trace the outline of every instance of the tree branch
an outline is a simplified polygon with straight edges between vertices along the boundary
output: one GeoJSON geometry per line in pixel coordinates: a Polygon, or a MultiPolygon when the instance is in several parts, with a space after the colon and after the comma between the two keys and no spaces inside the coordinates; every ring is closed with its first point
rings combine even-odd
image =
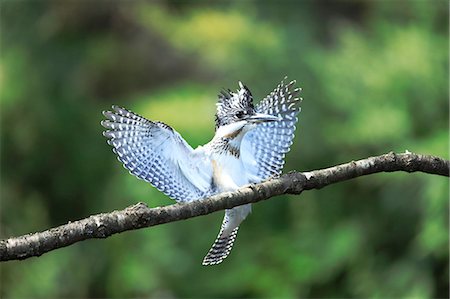
{"type": "Polygon", "coordinates": [[[94,238],[106,238],[114,234],[195,217],[249,203],[253,203],[283,194],[300,194],[303,190],[318,189],[331,184],[374,173],[399,171],[412,172],[416,171],[449,177],[450,161],[435,156],[419,155],[408,152],[401,154],[392,153],[351,162],[328,168],[304,173],[292,172],[258,184],[243,187],[234,192],[228,192],[212,196],[203,200],[154,208],[149,208],[143,203],[139,203],[123,210],[95,215],[54,228],[45,231],[7,239],[0,241],[0,261],[19,260],[41,255],[47,252],[76,243],[83,240],[94,238]]]}

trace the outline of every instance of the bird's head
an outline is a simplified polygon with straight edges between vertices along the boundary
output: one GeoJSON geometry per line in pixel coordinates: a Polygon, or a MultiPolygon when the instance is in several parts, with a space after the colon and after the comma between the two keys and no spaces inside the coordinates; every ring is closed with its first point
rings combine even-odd
{"type": "Polygon", "coordinates": [[[257,113],[254,108],[252,95],[250,91],[246,86],[239,82],[239,88],[236,93],[229,90],[223,90],[219,95],[219,100],[217,104],[217,110],[215,118],[216,126],[216,133],[222,133],[219,135],[231,136],[247,132],[261,123],[275,121],[280,121],[279,117],[267,114],[257,113]]]}

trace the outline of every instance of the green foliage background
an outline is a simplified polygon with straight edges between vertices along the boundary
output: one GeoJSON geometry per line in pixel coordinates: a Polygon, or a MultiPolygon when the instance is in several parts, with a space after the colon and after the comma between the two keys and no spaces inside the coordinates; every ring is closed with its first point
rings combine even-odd
{"type": "MultiPolygon", "coordinates": [[[[5,238],[45,229],[97,213],[120,209],[140,201],[156,206],[171,204],[170,200],[144,182],[129,176],[116,160],[101,134],[101,112],[114,104],[122,105],[147,117],[173,125],[194,147],[207,142],[214,134],[213,119],[217,92],[223,87],[235,89],[239,79],[248,85],[258,100],[268,94],[285,75],[297,80],[303,88],[303,103],[295,142],[287,158],[286,170],[311,170],[391,151],[402,152],[406,150],[449,158],[448,45],[448,1],[360,1],[338,2],[323,1],[255,2],[122,1],[1,1],[1,60],[0,64],[1,138],[1,237],[5,238]]],[[[158,297],[318,297],[428,298],[448,296],[449,179],[423,174],[394,173],[373,175],[295,196],[285,196],[255,205],[252,214],[242,225],[235,248],[225,263],[215,267],[201,267],[201,261],[219,230],[222,213],[114,236],[105,240],[90,240],[31,259],[1,264],[1,297],[8,298],[158,297]]]]}

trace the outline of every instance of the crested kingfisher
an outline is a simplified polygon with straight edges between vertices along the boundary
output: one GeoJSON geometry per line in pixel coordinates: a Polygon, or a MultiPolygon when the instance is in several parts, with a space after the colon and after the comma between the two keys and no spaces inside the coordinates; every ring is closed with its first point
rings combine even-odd
{"type": "MultiPolygon", "coordinates": [[[[258,104],[254,106],[251,91],[239,81],[239,89],[235,92],[228,89],[220,92],[215,119],[215,135],[208,144],[193,149],[173,128],[162,122],[149,120],[124,108],[112,105],[112,111],[103,111],[105,118],[101,123],[107,130],[103,132],[118,159],[131,174],[148,182],[165,194],[178,202],[188,202],[202,199],[215,194],[227,191],[233,191],[245,185],[256,183],[281,174],[285,156],[293,142],[295,128],[301,100],[298,95],[301,89],[295,87],[295,81],[285,84],[286,77],[275,89],[258,104]]],[[[219,234],[203,261],[203,265],[213,265],[221,263],[230,253],[240,224],[251,211],[251,203],[226,210],[219,234]]]]}

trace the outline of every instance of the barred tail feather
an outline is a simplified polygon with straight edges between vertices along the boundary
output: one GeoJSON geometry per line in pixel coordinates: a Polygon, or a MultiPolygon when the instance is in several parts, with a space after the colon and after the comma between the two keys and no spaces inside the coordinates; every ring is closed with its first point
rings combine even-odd
{"type": "Polygon", "coordinates": [[[224,228],[222,227],[217,238],[208,253],[205,257],[203,261],[202,265],[213,265],[220,264],[229,254],[236,238],[239,227],[237,227],[228,234],[224,234],[224,228]]]}

